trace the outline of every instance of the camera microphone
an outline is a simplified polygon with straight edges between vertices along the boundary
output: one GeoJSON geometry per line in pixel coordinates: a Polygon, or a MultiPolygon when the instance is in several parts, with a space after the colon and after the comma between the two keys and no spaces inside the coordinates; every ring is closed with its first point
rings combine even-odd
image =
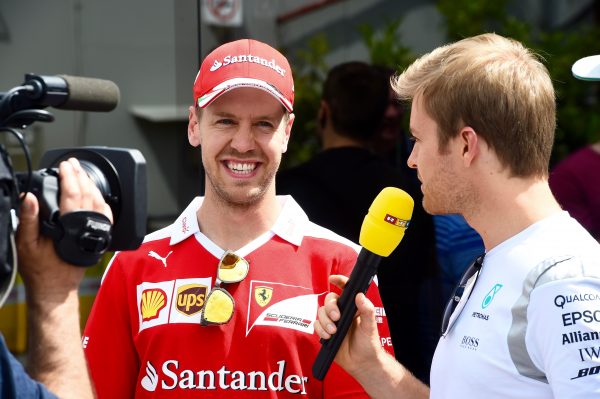
{"type": "Polygon", "coordinates": [[[378,266],[382,258],[390,255],[400,242],[410,222],[414,206],[414,200],[403,190],[393,187],[386,187],[377,195],[365,217],[361,228],[359,241],[362,247],[355,265],[347,282],[338,300],[338,306],[340,310],[340,319],[336,322],[337,332],[327,340],[321,339],[322,346],[314,362],[312,370],[315,378],[319,380],[323,380],[341,345],[353,321],[357,308],[355,302],[355,298],[358,293],[365,293],[377,272],[378,266]]]}
{"type": "MultiPolygon", "coordinates": [[[[102,79],[63,75],[56,75],[52,76],[46,75],[26,74],[24,83],[20,86],[16,87],[5,93],[0,93],[0,126],[5,124],[18,127],[29,124],[37,119],[30,113],[19,112],[48,107],[53,107],[66,110],[73,110],[99,112],[107,112],[113,110],[118,104],[120,97],[120,92],[118,87],[114,82],[102,79]]],[[[50,121],[54,118],[45,120],[40,118],[36,120],[50,121]]]]}
{"type": "Polygon", "coordinates": [[[108,112],[114,109],[118,104],[120,97],[120,92],[118,86],[112,81],[94,78],[90,78],[66,75],[58,75],[57,77],[66,83],[68,95],[64,103],[54,107],[67,110],[74,110],[98,112],[108,112]]]}

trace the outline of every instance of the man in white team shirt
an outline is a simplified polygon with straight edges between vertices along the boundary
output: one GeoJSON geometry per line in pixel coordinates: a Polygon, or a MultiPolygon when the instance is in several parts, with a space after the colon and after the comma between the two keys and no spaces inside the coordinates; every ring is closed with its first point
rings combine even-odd
{"type": "MultiPolygon", "coordinates": [[[[554,199],[548,186],[548,164],[555,131],[555,94],[547,70],[530,51],[517,42],[494,34],[484,34],[441,47],[422,57],[395,79],[392,86],[401,99],[412,101],[410,129],[416,143],[407,164],[418,170],[426,210],[433,214],[459,213],[483,236],[486,253],[464,278],[464,287],[457,290],[447,309],[442,333],[432,364],[430,389],[414,378],[409,371],[379,349],[373,306],[362,294],[357,295],[358,316],[335,360],[360,382],[371,396],[377,398],[590,398],[600,394],[600,246],[554,199]]],[[[340,318],[335,294],[328,294],[314,328],[321,337],[328,338],[336,329],[332,322],[340,318]]],[[[345,278],[333,276],[331,281],[340,286],[345,283],[345,278]]]]}

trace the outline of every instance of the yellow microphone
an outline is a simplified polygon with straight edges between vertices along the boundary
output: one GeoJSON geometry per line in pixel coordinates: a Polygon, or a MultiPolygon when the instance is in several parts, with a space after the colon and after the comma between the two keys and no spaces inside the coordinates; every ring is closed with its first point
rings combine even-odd
{"type": "Polygon", "coordinates": [[[328,340],[321,339],[322,346],[316,358],[312,369],[314,377],[319,380],[323,380],[352,323],[356,310],[355,298],[358,293],[365,293],[377,272],[377,269],[382,257],[388,257],[398,245],[403,237],[406,229],[409,225],[414,206],[414,200],[403,190],[393,187],[386,187],[376,197],[363,221],[359,241],[362,247],[349,279],[338,300],[338,306],[340,310],[340,318],[336,324],[337,332],[328,340]]]}
{"type": "Polygon", "coordinates": [[[385,187],[376,198],[370,207],[361,227],[359,242],[362,247],[380,256],[385,257],[389,256],[398,245],[404,236],[405,231],[409,224],[411,219],[414,206],[414,201],[411,196],[401,189],[393,187],[385,187]]]}

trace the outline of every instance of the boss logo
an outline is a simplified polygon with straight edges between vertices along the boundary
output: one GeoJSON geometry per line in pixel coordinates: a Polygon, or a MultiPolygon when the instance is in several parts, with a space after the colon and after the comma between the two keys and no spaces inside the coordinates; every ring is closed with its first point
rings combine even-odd
{"type": "Polygon", "coordinates": [[[479,338],[468,336],[463,336],[460,347],[473,350],[477,350],[479,343],[479,338]]]}

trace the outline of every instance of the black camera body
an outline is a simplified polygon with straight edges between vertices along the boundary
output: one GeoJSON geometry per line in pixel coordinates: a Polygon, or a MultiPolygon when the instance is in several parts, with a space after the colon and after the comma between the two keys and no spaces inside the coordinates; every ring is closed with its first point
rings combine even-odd
{"type": "Polygon", "coordinates": [[[25,172],[16,172],[17,183],[20,192],[30,191],[37,197],[40,207],[40,227],[43,234],[53,238],[57,252],[67,262],[81,266],[89,266],[98,262],[98,256],[108,250],[113,251],[135,249],[141,244],[146,233],[146,211],[147,207],[146,188],[147,184],[145,159],[139,151],[134,149],[103,147],[81,147],[50,150],[43,155],[40,165],[41,169],[33,172],[29,183],[29,174],[25,172]],[[78,159],[82,167],[99,190],[113,213],[112,229],[102,217],[85,212],[62,219],[59,212],[60,190],[58,180],[58,164],[72,157],[78,159]]]}

